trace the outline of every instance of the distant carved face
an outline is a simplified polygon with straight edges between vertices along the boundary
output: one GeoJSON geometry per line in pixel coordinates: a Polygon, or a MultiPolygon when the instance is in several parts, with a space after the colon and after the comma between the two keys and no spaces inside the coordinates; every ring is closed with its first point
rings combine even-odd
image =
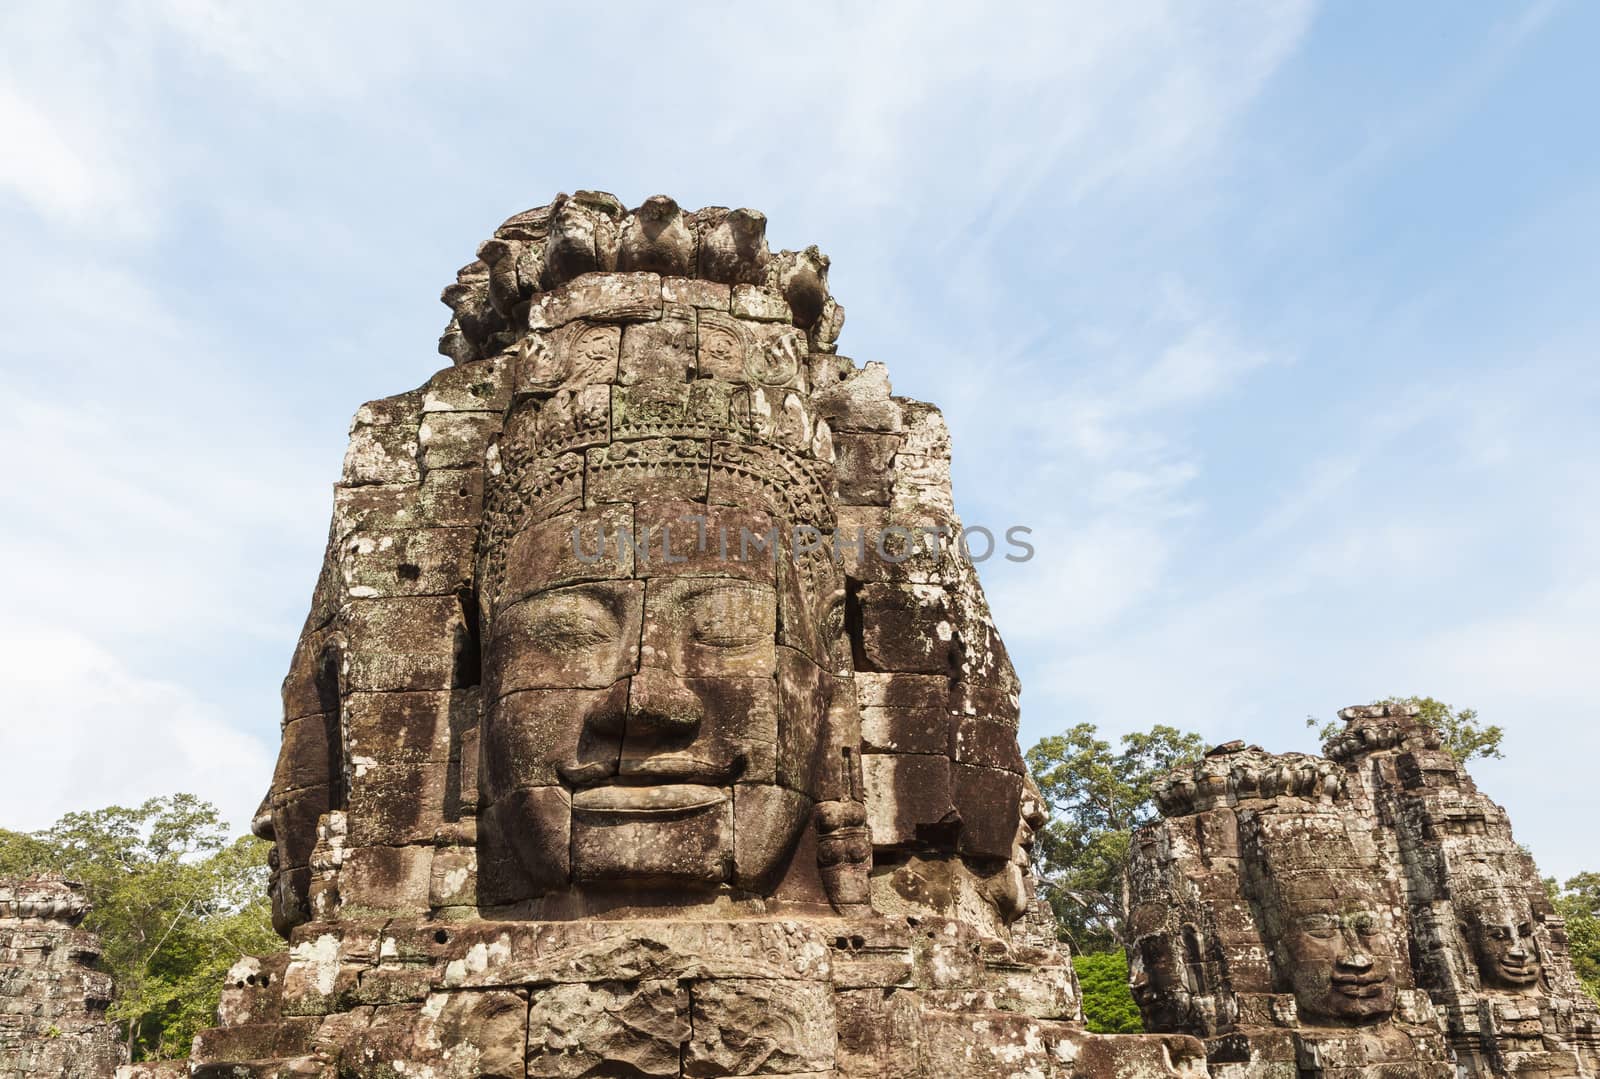
{"type": "Polygon", "coordinates": [[[544,537],[512,544],[507,576],[513,586],[495,615],[486,649],[485,786],[501,831],[540,891],[611,882],[693,881],[764,892],[786,862],[813,800],[818,737],[824,722],[831,683],[818,662],[828,597],[801,584],[790,561],[741,542],[741,529],[756,535],[751,513],[693,503],[637,503],[623,517],[631,523],[618,554],[615,506],[574,513],[532,527],[544,537]]]}
{"type": "Polygon", "coordinates": [[[1467,903],[1461,928],[1463,936],[1470,942],[1482,981],[1485,985],[1514,990],[1527,990],[1537,985],[1542,969],[1534,936],[1531,909],[1525,900],[1520,902],[1505,893],[1490,893],[1467,903]]]}
{"type": "Polygon", "coordinates": [[[1150,1023],[1161,1029],[1183,1029],[1189,1018],[1191,994],[1184,977],[1182,961],[1171,938],[1166,935],[1157,933],[1140,937],[1130,957],[1130,990],[1135,1002],[1150,1023]]]}
{"type": "Polygon", "coordinates": [[[1277,909],[1279,923],[1278,959],[1292,986],[1299,1009],[1303,1014],[1356,1022],[1376,1020],[1392,1013],[1395,1003],[1394,973],[1397,952],[1392,935],[1384,923],[1379,899],[1364,888],[1321,874],[1296,878],[1280,884],[1277,909]]]}

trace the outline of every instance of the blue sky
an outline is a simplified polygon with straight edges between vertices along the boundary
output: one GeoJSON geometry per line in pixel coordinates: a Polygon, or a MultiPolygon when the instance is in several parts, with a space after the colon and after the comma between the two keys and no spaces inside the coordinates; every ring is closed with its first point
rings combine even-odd
{"type": "Polygon", "coordinates": [[[267,782],[277,737],[277,689],[313,585],[349,418],[361,401],[413,388],[439,367],[440,289],[500,219],[578,187],[764,209],[774,247],[817,243],[833,257],[832,290],[850,312],[840,351],[888,363],[897,391],[941,404],[955,436],[957,503],[969,524],[1032,526],[1039,556],[1022,566],[990,561],[982,575],[1024,681],[1023,743],[1085,719],[1113,734],[1164,722],[1282,750],[1313,748],[1303,718],[1392,693],[1434,694],[1507,727],[1507,759],[1473,769],[1549,873],[1598,868],[1588,830],[1600,813],[1600,554],[1600,364],[1600,141],[1594,134],[1600,6],[1564,4],[1050,4],[985,19],[972,5],[717,7],[610,5],[602,16],[565,7],[246,5],[157,0],[100,6],[10,5],[0,17],[0,302],[5,312],[0,553],[10,602],[0,609],[0,825],[38,828],[63,811],[186,788],[216,800],[241,824],[267,782]]]}

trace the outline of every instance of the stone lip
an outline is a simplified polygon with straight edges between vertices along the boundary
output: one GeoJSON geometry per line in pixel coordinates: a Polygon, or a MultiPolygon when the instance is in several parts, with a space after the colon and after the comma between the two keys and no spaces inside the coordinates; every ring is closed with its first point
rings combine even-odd
{"type": "Polygon", "coordinates": [[[642,786],[609,784],[578,791],[573,795],[573,812],[599,816],[632,817],[654,817],[676,815],[709,809],[727,801],[728,795],[724,789],[699,784],[682,783],[642,786]]]}

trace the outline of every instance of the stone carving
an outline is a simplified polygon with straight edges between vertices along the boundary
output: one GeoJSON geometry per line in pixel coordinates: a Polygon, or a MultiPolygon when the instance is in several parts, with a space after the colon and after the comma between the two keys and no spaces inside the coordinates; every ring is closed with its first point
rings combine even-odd
{"type": "Polygon", "coordinates": [[[1479,794],[1463,770],[1406,706],[1382,705],[1345,709],[1345,727],[1325,746],[1326,758],[1267,752],[1235,742],[1215,748],[1199,764],[1166,777],[1156,792],[1163,819],[1139,833],[1130,881],[1134,895],[1132,960],[1135,995],[1150,1029],[1190,1033],[1204,1039],[1213,1076],[1589,1076],[1600,1074],[1595,1006],[1580,992],[1563,949],[1564,935],[1530,859],[1515,846],[1504,811],[1479,794]]]}
{"type": "Polygon", "coordinates": [[[0,881],[0,1077],[71,1076],[87,1079],[109,1079],[125,1057],[125,1049],[105,1012],[112,1000],[111,978],[95,968],[100,952],[97,937],[78,927],[90,907],[76,884],[48,875],[18,880],[0,881]]]}
{"type": "Polygon", "coordinates": [[[241,964],[224,997],[220,1026],[198,1038],[191,1074],[481,1076],[1164,1076],[1205,1074],[1200,1042],[1184,1034],[1107,1038],[1083,1032],[1074,978],[1035,893],[1026,855],[1042,815],[1016,743],[1019,686],[967,558],[949,489],[949,436],[937,408],[892,395],[884,369],[835,354],[844,311],[828,292],[828,259],[816,250],[770,253],[761,213],[717,208],[688,212],[661,195],[630,212],[606,193],[579,192],[507,220],[442,295],[453,315],[438,347],[454,363],[416,390],[363,405],[354,419],[322,574],[284,686],[283,747],[256,830],[273,841],[273,922],[291,943],[287,956],[241,964]]]}

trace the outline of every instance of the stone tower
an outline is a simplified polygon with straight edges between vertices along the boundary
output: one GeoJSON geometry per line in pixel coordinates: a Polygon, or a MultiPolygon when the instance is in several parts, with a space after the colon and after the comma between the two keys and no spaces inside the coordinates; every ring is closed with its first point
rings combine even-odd
{"type": "Polygon", "coordinates": [[[1580,989],[1567,954],[1563,926],[1552,910],[1531,859],[1515,845],[1505,811],[1484,797],[1411,706],[1387,704],[1344,709],[1345,727],[1325,745],[1325,757],[1270,753],[1236,742],[1217,747],[1200,764],[1170,774],[1156,792],[1163,819],[1137,835],[1133,869],[1132,961],[1136,996],[1149,1029],[1190,1033],[1204,1039],[1212,1076],[1249,1079],[1368,1076],[1589,1077],[1600,1075],[1600,1011],[1580,989]]]}
{"type": "Polygon", "coordinates": [[[1072,967],[1038,922],[1026,855],[1040,812],[1017,749],[1018,683],[958,534],[950,488],[948,431],[934,406],[893,396],[885,369],[836,354],[843,317],[819,251],[769,253],[762,214],[714,207],[690,213],[662,195],[629,212],[610,194],[582,191],[505,221],[443,294],[453,314],[439,347],[454,363],[414,391],[368,403],[356,412],[322,572],[284,688],[283,749],[256,830],[274,841],[273,915],[289,954],[236,968],[217,1028],[198,1037],[192,1075],[419,1076],[1160,1076],[1205,1074],[1200,1043],[1187,1035],[1100,1037],[1083,1033],[1072,967]]]}
{"type": "Polygon", "coordinates": [[[105,1015],[113,996],[111,979],[95,967],[101,951],[95,935],[78,927],[90,908],[77,885],[54,876],[38,876],[0,883],[0,1079],[68,1075],[78,1079],[109,1079],[126,1056],[115,1026],[105,1015]]]}

